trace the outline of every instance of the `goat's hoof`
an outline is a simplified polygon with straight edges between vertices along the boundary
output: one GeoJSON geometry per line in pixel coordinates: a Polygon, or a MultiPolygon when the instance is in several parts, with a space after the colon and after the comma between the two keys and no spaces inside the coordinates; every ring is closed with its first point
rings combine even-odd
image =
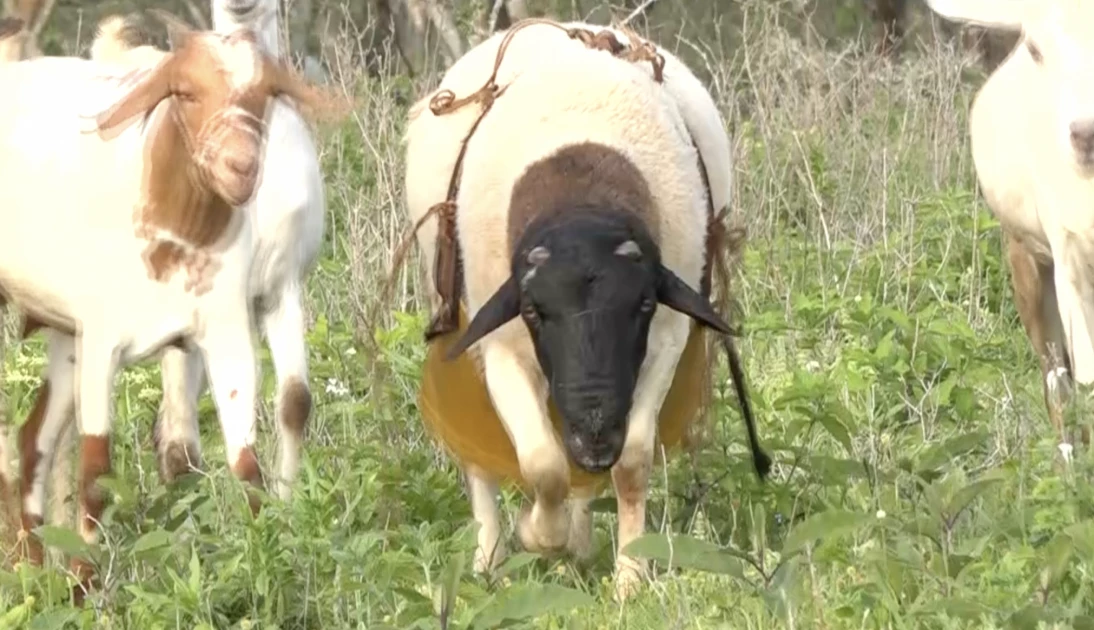
{"type": "Polygon", "coordinates": [[[547,556],[558,555],[565,551],[569,538],[569,515],[564,507],[545,512],[541,509],[537,509],[538,505],[529,506],[525,505],[521,510],[517,525],[517,532],[522,545],[525,550],[547,556]]]}

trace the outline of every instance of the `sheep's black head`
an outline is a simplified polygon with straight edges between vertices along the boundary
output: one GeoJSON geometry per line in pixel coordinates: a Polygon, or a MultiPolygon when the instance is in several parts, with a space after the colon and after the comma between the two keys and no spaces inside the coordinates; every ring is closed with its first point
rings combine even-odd
{"type": "Polygon", "coordinates": [[[564,443],[572,460],[582,469],[595,473],[610,469],[621,455],[637,377],[646,354],[649,325],[659,302],[690,316],[702,324],[728,334],[728,326],[719,318],[707,300],[660,263],[660,251],[641,222],[630,213],[576,207],[570,211],[543,217],[531,223],[517,244],[511,263],[511,276],[475,315],[463,337],[450,349],[449,358],[454,358],[487,334],[520,315],[531,335],[540,365],[549,382],[551,396],[563,420],[564,443]]]}

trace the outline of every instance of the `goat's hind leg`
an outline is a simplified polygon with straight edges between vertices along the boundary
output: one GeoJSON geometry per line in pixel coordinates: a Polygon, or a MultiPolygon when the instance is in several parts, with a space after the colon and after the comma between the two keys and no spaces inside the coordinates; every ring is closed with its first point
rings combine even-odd
{"type": "Polygon", "coordinates": [[[163,397],[153,430],[153,438],[158,459],[160,477],[165,482],[170,482],[182,474],[202,468],[197,406],[200,394],[204,386],[205,367],[199,353],[168,346],[164,351],[160,362],[163,387],[163,397]]]}
{"type": "Polygon", "coordinates": [[[473,466],[466,466],[464,471],[473,518],[479,525],[476,550],[474,556],[473,569],[479,573],[490,573],[501,563],[507,553],[501,538],[501,527],[498,500],[499,485],[497,481],[488,477],[473,466]]]}
{"type": "Polygon", "coordinates": [[[1006,236],[1006,246],[1016,307],[1031,344],[1040,361],[1044,399],[1049,418],[1058,435],[1065,459],[1069,457],[1068,448],[1071,442],[1067,434],[1064,416],[1065,408],[1070,397],[1071,383],[1064,331],[1056,296],[1053,264],[1040,262],[1020,240],[1006,236]]]}
{"type": "Polygon", "coordinates": [[[47,502],[51,505],[51,520],[57,524],[59,502],[64,500],[65,496],[55,497],[58,493],[66,494],[71,487],[66,473],[70,473],[68,454],[62,446],[70,446],[72,422],[74,418],[75,338],[50,330],[46,332],[48,344],[48,357],[47,372],[36,394],[35,403],[19,431],[21,512],[20,517],[20,536],[25,542],[24,556],[33,564],[41,564],[43,560],[42,544],[30,531],[44,522],[43,515],[47,502]],[[63,451],[58,459],[58,450],[63,451]]]}

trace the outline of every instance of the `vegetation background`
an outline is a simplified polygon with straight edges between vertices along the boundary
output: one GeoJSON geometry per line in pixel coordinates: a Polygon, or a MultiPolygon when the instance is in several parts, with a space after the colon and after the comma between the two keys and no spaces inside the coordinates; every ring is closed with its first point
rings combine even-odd
{"type": "MultiPolygon", "coordinates": [[[[354,117],[338,128],[319,130],[329,205],[325,254],[309,282],[311,372],[317,401],[301,473],[291,502],[272,501],[252,520],[240,486],[227,473],[210,398],[201,403],[206,470],[167,488],[156,477],[150,430],[161,394],[157,365],[128,369],[118,379],[112,494],[101,545],[89,550],[65,527],[46,527],[42,534],[53,550],[96,558],[106,583],[83,610],[70,608],[65,563],[0,568],[0,628],[634,628],[1094,628],[1094,497],[1085,453],[1067,471],[1056,464],[1056,443],[1043,408],[1038,366],[1014,311],[996,223],[977,195],[965,119],[975,89],[1014,40],[995,38],[986,46],[929,16],[922,3],[909,3],[899,26],[885,18],[898,3],[863,4],[862,0],[658,0],[630,23],[690,63],[715,95],[734,140],[737,182],[733,204],[748,228],[748,247],[735,281],[744,331],[741,348],[763,440],[778,461],[772,479],[761,486],[752,472],[736,407],[723,368],[711,440],[694,454],[673,458],[656,476],[641,553],[659,561],[651,584],[622,608],[610,600],[614,521],[611,495],[597,503],[597,555],[589,566],[539,559],[515,549],[498,575],[486,579],[469,572],[474,531],[458,470],[422,429],[415,402],[425,323],[417,260],[410,261],[382,321],[369,319],[403,230],[402,137],[406,106],[434,85],[446,62],[519,13],[603,22],[628,16],[637,7],[584,0],[509,0],[503,3],[438,0],[296,0],[287,7],[287,36],[299,64],[324,72],[359,98],[354,117]],[[370,378],[373,358],[387,369],[385,379],[370,378]],[[904,34],[899,46],[885,45],[885,33],[904,34]],[[379,354],[365,341],[375,331],[379,354]]],[[[105,14],[165,6],[199,25],[209,17],[200,0],[55,0],[38,40],[46,54],[85,54],[96,22],[105,14]]],[[[8,351],[4,367],[11,423],[18,424],[29,410],[43,365],[41,340],[8,351]]],[[[270,464],[272,372],[265,356],[259,453],[270,464]]],[[[506,488],[504,513],[515,515],[522,497],[506,488]]]]}

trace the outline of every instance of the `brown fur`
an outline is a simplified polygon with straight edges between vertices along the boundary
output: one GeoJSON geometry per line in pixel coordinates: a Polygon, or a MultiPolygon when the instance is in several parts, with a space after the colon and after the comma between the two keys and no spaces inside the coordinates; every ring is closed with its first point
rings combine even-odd
{"type": "Polygon", "coordinates": [[[280,412],[281,423],[294,435],[299,439],[303,439],[312,407],[312,397],[307,385],[299,379],[294,377],[287,381],[280,402],[280,412]]]}
{"type": "MultiPolygon", "coordinates": [[[[1011,273],[1011,281],[1015,296],[1015,305],[1032,346],[1040,361],[1044,401],[1051,423],[1064,442],[1071,442],[1066,433],[1064,410],[1066,401],[1053,396],[1048,388],[1047,377],[1055,368],[1067,366],[1068,361],[1064,348],[1049,348],[1049,319],[1059,319],[1058,310],[1054,311],[1046,302],[1050,293],[1054,294],[1054,266],[1051,259],[1039,258],[1017,238],[1004,232],[1007,260],[1011,273]]],[[[1081,429],[1081,437],[1084,445],[1089,445],[1090,437],[1089,428],[1084,425],[1081,429]]]]}
{"type": "MultiPolygon", "coordinates": [[[[86,540],[94,536],[98,522],[101,518],[105,507],[105,492],[95,484],[100,477],[109,473],[111,469],[109,436],[83,435],[81,439],[80,450],[79,511],[78,528],[82,537],[86,540]]],[[[71,562],[72,568],[79,581],[73,588],[73,600],[78,605],[82,603],[84,595],[92,589],[95,578],[94,567],[84,558],[74,557],[71,562]]]]}
{"type": "Polygon", "coordinates": [[[659,242],[658,225],[654,218],[653,198],[646,179],[631,161],[615,149],[592,142],[584,142],[565,147],[548,157],[530,165],[514,186],[510,202],[508,232],[510,247],[514,248],[529,224],[541,214],[561,212],[576,204],[600,204],[631,211],[643,221],[655,242],[659,242]]]}
{"type": "MultiPolygon", "coordinates": [[[[232,470],[236,477],[242,481],[246,482],[257,488],[264,488],[264,480],[253,448],[249,447],[241,451],[240,455],[232,466],[232,470]]],[[[257,515],[260,510],[260,500],[257,494],[248,491],[248,498],[249,506],[253,515],[257,515]]]]}
{"type": "Polygon", "coordinates": [[[29,561],[34,564],[42,564],[42,552],[41,543],[30,533],[31,529],[41,523],[42,515],[29,513],[26,509],[26,498],[32,492],[36,471],[43,455],[37,448],[37,442],[45,414],[51,384],[46,378],[40,386],[34,406],[19,431],[19,448],[21,461],[20,472],[20,494],[22,534],[25,538],[27,547],[26,552],[29,561]]]}

